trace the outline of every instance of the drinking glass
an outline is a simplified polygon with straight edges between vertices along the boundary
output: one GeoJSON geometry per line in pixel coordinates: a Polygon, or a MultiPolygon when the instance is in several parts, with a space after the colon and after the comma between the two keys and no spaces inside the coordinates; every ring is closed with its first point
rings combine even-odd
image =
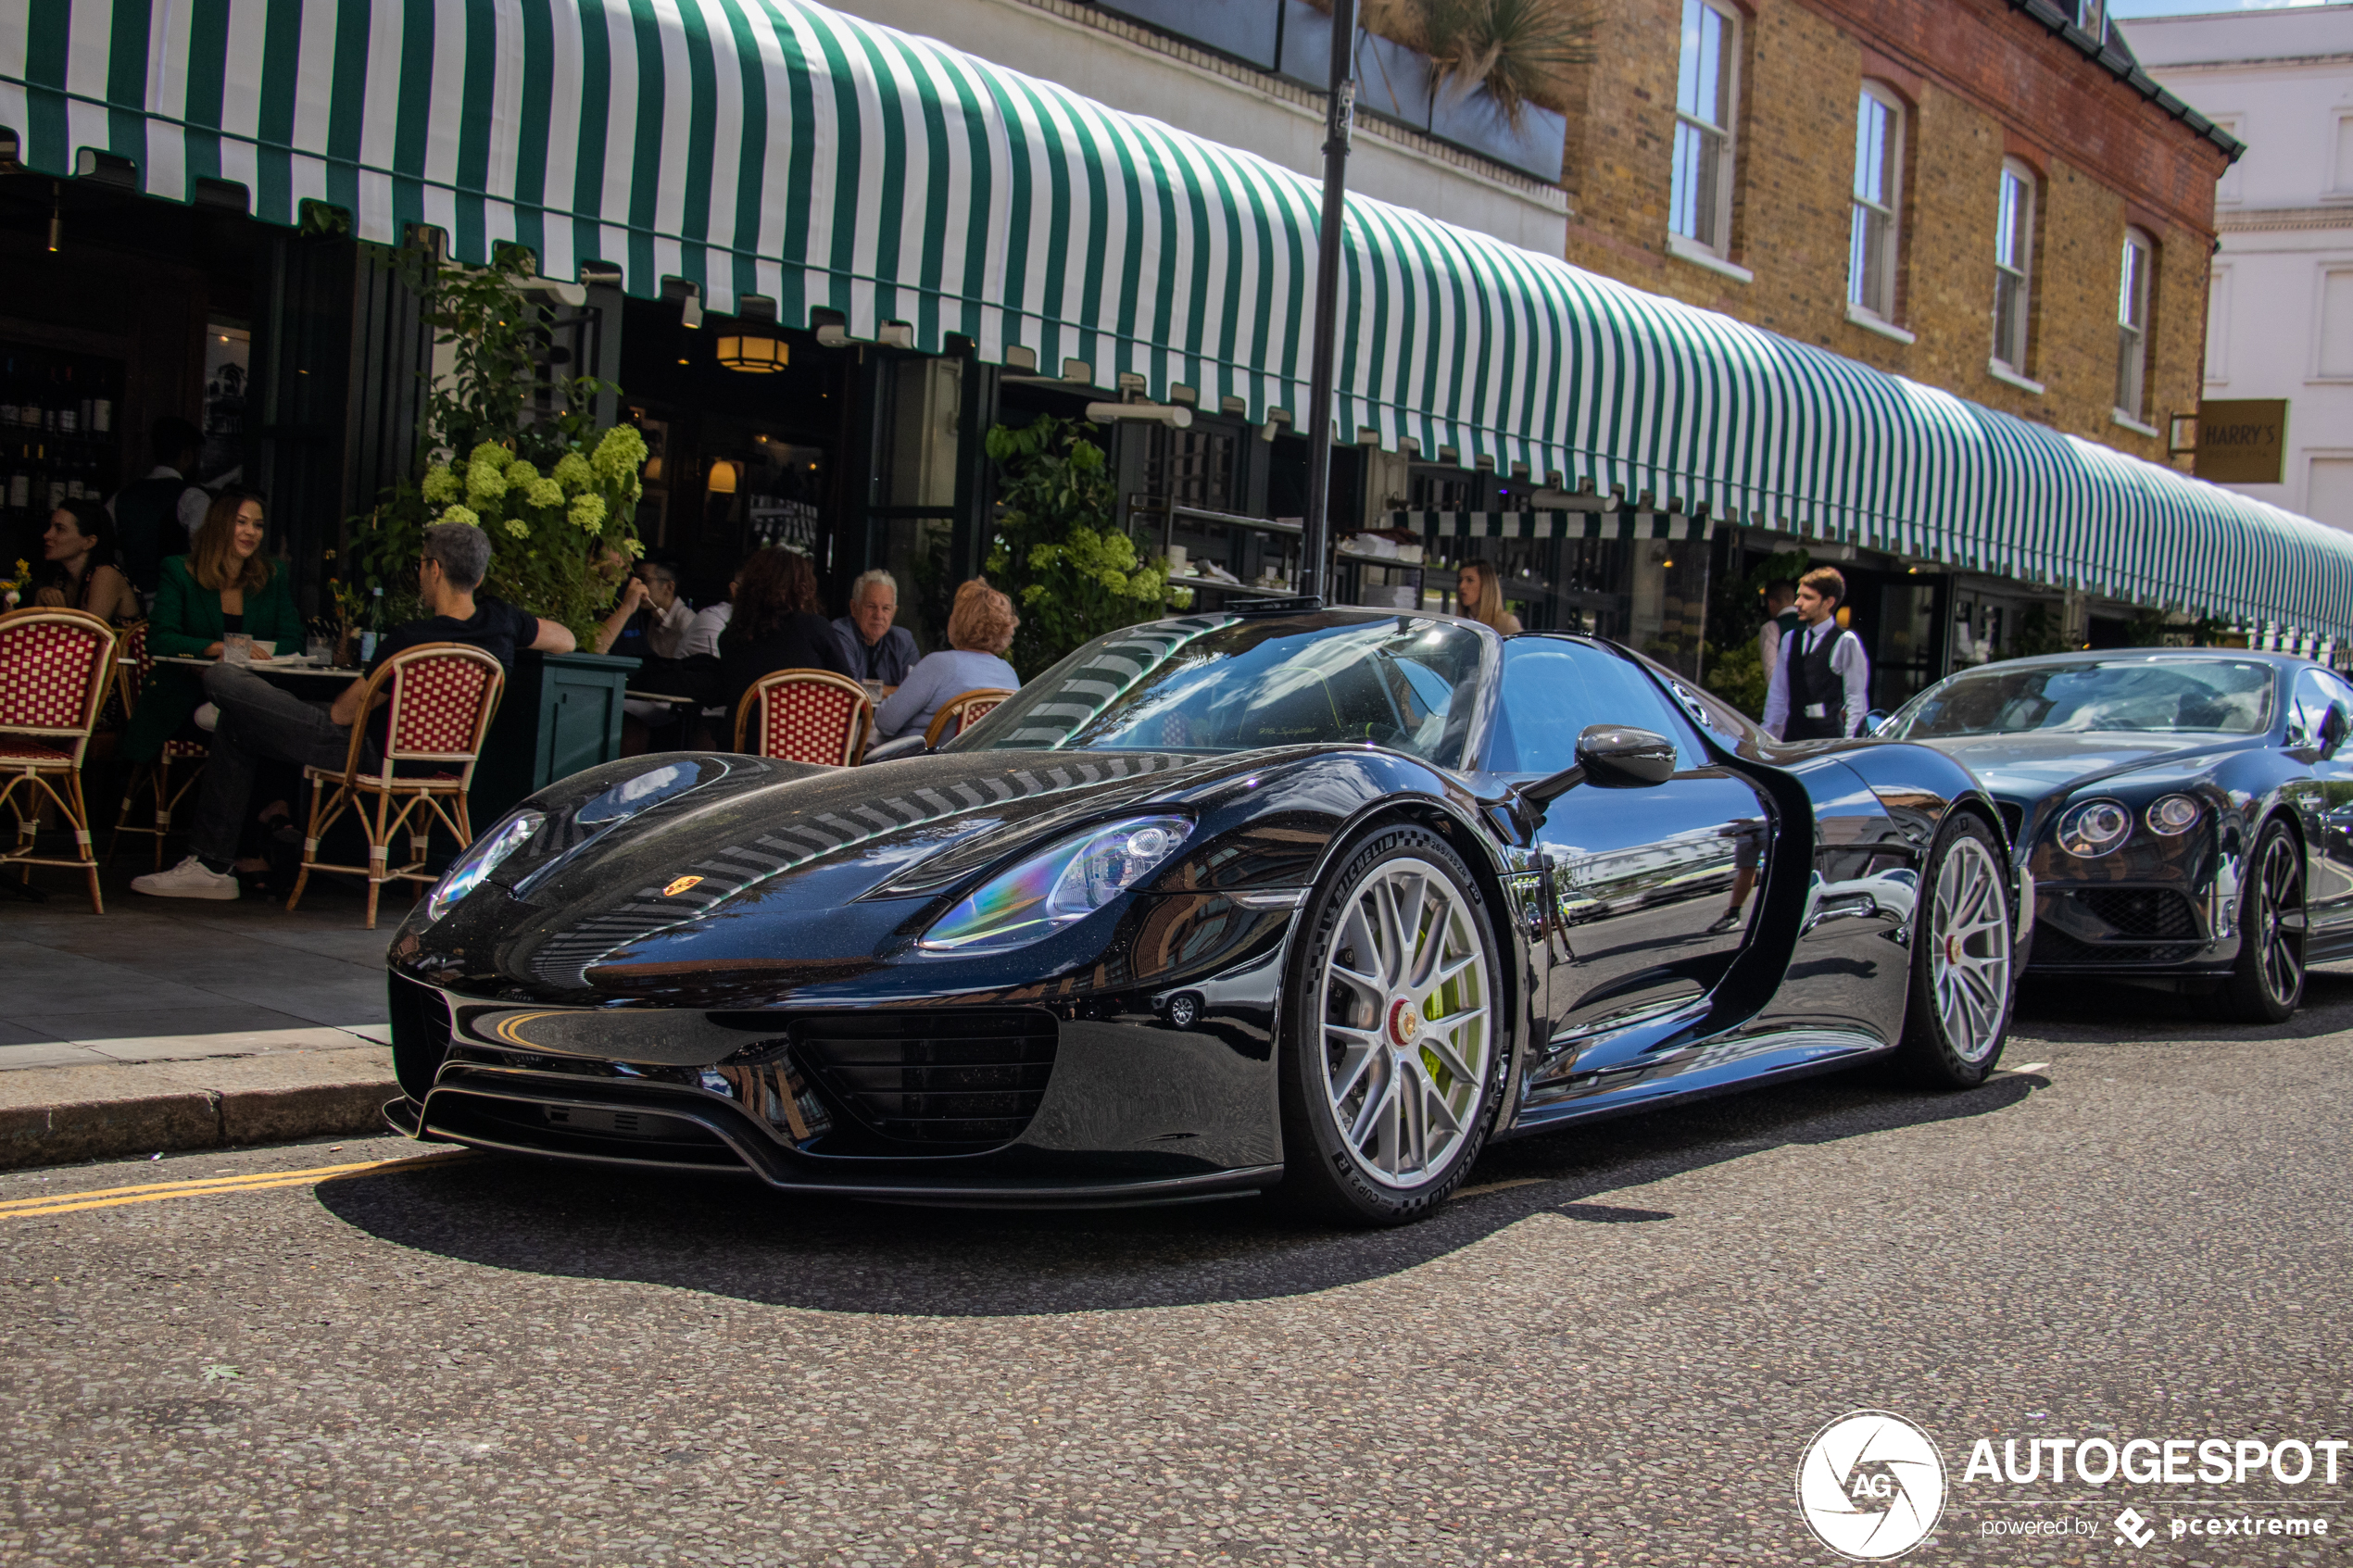
{"type": "Polygon", "coordinates": [[[333,638],[327,633],[313,633],[307,635],[305,642],[305,654],[308,660],[318,666],[325,667],[332,663],[333,649],[333,638]]]}
{"type": "Polygon", "coordinates": [[[253,640],[249,634],[239,633],[226,633],[223,639],[223,659],[226,663],[238,666],[245,666],[251,664],[252,644],[253,640]]]}

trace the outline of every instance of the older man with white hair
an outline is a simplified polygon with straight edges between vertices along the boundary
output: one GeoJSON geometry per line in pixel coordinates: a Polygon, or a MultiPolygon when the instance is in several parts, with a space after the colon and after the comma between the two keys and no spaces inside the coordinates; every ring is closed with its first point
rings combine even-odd
{"type": "Polygon", "coordinates": [[[877,569],[860,574],[851,586],[849,614],[831,622],[844,651],[859,678],[890,687],[900,686],[921,656],[911,632],[894,625],[898,596],[896,580],[889,571],[877,569]]]}

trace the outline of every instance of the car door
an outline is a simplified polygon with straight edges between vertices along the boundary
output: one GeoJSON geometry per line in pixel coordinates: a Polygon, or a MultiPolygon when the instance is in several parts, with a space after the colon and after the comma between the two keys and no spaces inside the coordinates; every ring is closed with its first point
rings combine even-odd
{"type": "Polygon", "coordinates": [[[1677,742],[1679,771],[1660,785],[1614,788],[1585,783],[1551,800],[1536,831],[1567,938],[1567,957],[1555,957],[1548,997],[1553,1032],[1530,1086],[1635,1071],[1664,1061],[1657,1048],[1703,1010],[1705,998],[1738,954],[1758,909],[1771,813],[1749,782],[1712,763],[1689,721],[1636,664],[1601,646],[1569,638],[1524,635],[1505,642],[1492,770],[1537,778],[1575,765],[1578,736],[1589,724],[1626,724],[1655,731],[1677,742]]]}
{"type": "Polygon", "coordinates": [[[2290,786],[2312,836],[2307,869],[2307,906],[2311,926],[2310,950],[2315,955],[2353,938],[2353,741],[2346,740],[2344,726],[2353,722],[2353,690],[2333,673],[2315,668],[2299,671],[2293,688],[2286,739],[2288,751],[2309,770],[2309,778],[2290,786]],[[2341,712],[2332,725],[2332,711],[2341,712]]]}

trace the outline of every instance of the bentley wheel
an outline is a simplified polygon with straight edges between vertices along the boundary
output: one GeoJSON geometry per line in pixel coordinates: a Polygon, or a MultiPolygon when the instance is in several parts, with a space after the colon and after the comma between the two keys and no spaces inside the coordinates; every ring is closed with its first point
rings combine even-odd
{"type": "Polygon", "coordinates": [[[2249,1023],[2276,1023],[2285,1021],[2299,1007],[2305,982],[2303,921],[2305,914],[2303,859],[2293,835],[2284,825],[2275,821],[2265,828],[2245,870],[2240,913],[2240,956],[2216,997],[2226,1017],[2249,1023]]]}
{"type": "Polygon", "coordinates": [[[1296,961],[1282,1049],[1288,1199],[1357,1223],[1397,1223],[1423,1216],[1451,1192],[1476,1159],[1494,1116],[1504,1060],[1494,940],[1467,867],[1439,834],[1415,826],[1382,831],[1351,855],[1313,900],[1296,961]]]}
{"type": "Polygon", "coordinates": [[[1982,1084],[2000,1057],[2011,1016],[2013,994],[2013,917],[1998,838],[1980,819],[1957,812],[1940,832],[1920,885],[1906,1031],[1899,1053],[1915,1078],[1935,1086],[1964,1088],[1982,1084]]]}

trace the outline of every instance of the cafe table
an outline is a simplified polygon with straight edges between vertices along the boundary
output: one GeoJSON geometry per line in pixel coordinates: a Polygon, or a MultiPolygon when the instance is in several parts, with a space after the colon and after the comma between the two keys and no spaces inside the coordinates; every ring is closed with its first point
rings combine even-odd
{"type": "MultiPolygon", "coordinates": [[[[297,677],[314,681],[331,681],[346,684],[362,676],[366,672],[358,666],[323,666],[313,663],[306,656],[282,656],[265,659],[257,659],[244,666],[258,675],[297,677]]],[[[182,655],[157,656],[152,662],[158,666],[170,665],[202,670],[223,661],[219,659],[182,655]]]]}

